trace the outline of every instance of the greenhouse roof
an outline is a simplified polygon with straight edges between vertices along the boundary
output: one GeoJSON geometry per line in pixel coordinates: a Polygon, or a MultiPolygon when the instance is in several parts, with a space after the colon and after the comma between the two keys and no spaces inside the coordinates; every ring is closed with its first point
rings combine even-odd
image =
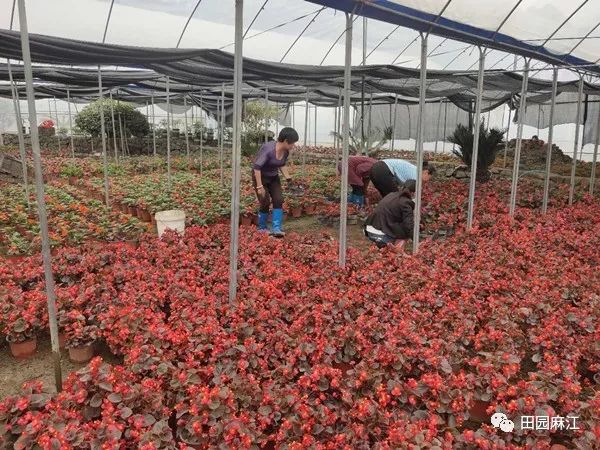
{"type": "MultiPolygon", "coordinates": [[[[568,68],[576,67],[589,73],[597,73],[600,56],[597,45],[600,33],[600,4],[593,0],[577,0],[573,2],[554,0],[510,0],[503,2],[492,0],[318,0],[303,1],[275,0],[244,0],[244,56],[260,60],[311,65],[343,65],[343,34],[346,27],[343,11],[353,11],[358,15],[377,18],[362,26],[356,15],[354,20],[353,61],[360,62],[364,56],[368,64],[390,64],[408,67],[419,67],[418,31],[432,31],[429,40],[428,69],[469,70],[475,68],[478,54],[474,49],[478,44],[493,50],[486,59],[486,69],[517,69],[517,63],[512,61],[513,54],[535,58],[530,67],[538,71],[545,64],[556,64],[568,68]]],[[[176,47],[183,49],[171,53],[175,58],[189,49],[205,48],[233,51],[233,3],[202,0],[77,0],[54,0],[50,2],[27,0],[30,33],[73,39],[113,44],[168,49],[176,47]]],[[[0,19],[0,28],[18,30],[18,21],[5,14],[0,19]]],[[[10,12],[14,0],[0,0],[0,10],[10,12]]],[[[561,79],[574,77],[563,70],[561,79]]],[[[541,75],[550,78],[550,73],[542,71],[541,75]]]]}
{"type": "Polygon", "coordinates": [[[600,25],[600,5],[596,2],[587,0],[571,2],[561,0],[509,1],[452,0],[307,0],[313,3],[409,28],[414,30],[493,49],[505,51],[551,64],[563,66],[582,66],[588,71],[600,73],[597,63],[600,58],[598,47],[589,37],[600,25]]]}

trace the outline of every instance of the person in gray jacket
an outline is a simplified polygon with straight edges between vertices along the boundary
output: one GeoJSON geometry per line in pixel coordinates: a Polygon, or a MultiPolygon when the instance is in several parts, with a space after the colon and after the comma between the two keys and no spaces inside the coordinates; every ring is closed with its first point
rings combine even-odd
{"type": "Polygon", "coordinates": [[[389,244],[403,244],[404,241],[412,238],[414,225],[414,211],[415,205],[413,198],[416,188],[416,180],[409,180],[404,183],[403,189],[388,194],[379,202],[374,211],[367,219],[364,230],[365,236],[380,248],[384,247],[389,244]]]}

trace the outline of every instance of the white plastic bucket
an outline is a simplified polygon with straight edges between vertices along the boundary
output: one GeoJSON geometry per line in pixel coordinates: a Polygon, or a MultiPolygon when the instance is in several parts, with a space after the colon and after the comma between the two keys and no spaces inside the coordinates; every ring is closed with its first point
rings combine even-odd
{"type": "Polygon", "coordinates": [[[159,237],[168,229],[174,230],[183,235],[185,230],[185,212],[181,210],[169,210],[155,213],[155,217],[157,225],[157,229],[159,237]]]}

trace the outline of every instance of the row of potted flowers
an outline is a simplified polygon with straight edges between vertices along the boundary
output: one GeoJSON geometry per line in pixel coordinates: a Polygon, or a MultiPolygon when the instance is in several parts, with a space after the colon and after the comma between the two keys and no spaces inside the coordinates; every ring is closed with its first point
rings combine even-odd
{"type": "MultiPolygon", "coordinates": [[[[115,208],[149,222],[155,212],[168,209],[184,209],[193,223],[202,225],[221,222],[229,216],[229,204],[230,194],[228,169],[224,174],[224,186],[220,182],[220,170],[207,170],[202,176],[198,174],[179,172],[172,175],[170,187],[166,174],[154,174],[111,178],[110,188],[115,208]]],[[[295,182],[305,186],[301,195],[286,195],[285,206],[290,215],[298,218],[302,213],[313,214],[319,207],[330,204],[326,199],[328,191],[330,196],[335,196],[336,188],[332,182],[335,175],[333,171],[317,167],[309,167],[306,173],[295,176],[295,182]]],[[[257,202],[248,171],[242,173],[241,213],[244,223],[251,221],[257,210],[257,202]]],[[[82,180],[77,183],[88,195],[103,200],[103,181],[100,177],[82,180]]]]}
{"type": "MultiPolygon", "coordinates": [[[[124,366],[110,367],[95,359],[83,372],[71,375],[62,394],[49,397],[36,385],[0,404],[0,424],[10,425],[2,439],[26,448],[99,442],[138,448],[271,447],[361,448],[367,443],[385,448],[409,446],[452,448],[547,448],[559,443],[582,449],[592,448],[600,435],[596,420],[600,397],[594,375],[600,368],[597,349],[598,331],[598,234],[600,204],[589,197],[573,207],[552,210],[546,216],[521,208],[515,220],[497,213],[492,227],[476,221],[472,233],[460,232],[444,241],[425,241],[418,256],[398,255],[394,248],[365,254],[350,249],[345,269],[337,266],[337,243],[319,236],[296,236],[283,242],[246,230],[241,235],[239,294],[234,306],[228,302],[228,226],[190,227],[183,238],[167,234],[162,240],[145,236],[137,249],[80,248],[61,251],[54,262],[61,302],[76,312],[63,317],[63,323],[75,322],[66,335],[78,338],[78,325],[95,329],[115,353],[125,355],[124,366]],[[579,430],[530,431],[518,429],[509,434],[479,422],[497,410],[515,418],[526,415],[577,416],[579,430]]],[[[43,274],[38,259],[12,266],[0,264],[0,285],[19,289],[44,309],[43,274]]],[[[503,202],[490,197],[489,210],[500,209],[503,202]]]]}
{"type": "MultiPolygon", "coordinates": [[[[102,202],[80,195],[78,189],[56,182],[45,187],[45,194],[51,243],[54,248],[63,245],[76,245],[88,239],[113,241],[134,239],[147,228],[138,221],[104,207],[102,202]]],[[[13,185],[2,185],[0,189],[4,204],[3,212],[0,216],[0,245],[4,246],[7,255],[21,255],[37,252],[40,248],[39,228],[34,193],[30,193],[31,208],[27,207],[22,187],[13,185]]]]}

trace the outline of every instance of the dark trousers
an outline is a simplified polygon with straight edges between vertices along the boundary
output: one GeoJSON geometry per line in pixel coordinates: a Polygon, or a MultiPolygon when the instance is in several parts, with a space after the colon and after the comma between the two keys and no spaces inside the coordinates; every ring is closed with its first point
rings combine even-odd
{"type": "Polygon", "coordinates": [[[387,235],[381,235],[375,234],[368,232],[365,228],[364,232],[365,236],[370,240],[375,243],[378,248],[382,248],[387,246],[390,243],[395,243],[396,239],[393,238],[387,235]]]}
{"type": "Polygon", "coordinates": [[[363,186],[353,185],[351,185],[352,190],[352,194],[356,195],[363,196],[365,195],[365,191],[363,186]]]}
{"type": "Polygon", "coordinates": [[[255,191],[260,204],[259,212],[268,213],[270,208],[271,202],[272,200],[273,209],[281,209],[283,205],[283,196],[281,182],[279,176],[280,175],[270,176],[261,175],[262,183],[265,190],[265,195],[261,197],[258,195],[256,179],[253,170],[252,175],[252,180],[255,191]]]}
{"type": "Polygon", "coordinates": [[[370,180],[381,195],[383,197],[392,192],[397,192],[399,187],[398,181],[389,168],[383,161],[377,161],[372,167],[370,173],[370,180]]]}

